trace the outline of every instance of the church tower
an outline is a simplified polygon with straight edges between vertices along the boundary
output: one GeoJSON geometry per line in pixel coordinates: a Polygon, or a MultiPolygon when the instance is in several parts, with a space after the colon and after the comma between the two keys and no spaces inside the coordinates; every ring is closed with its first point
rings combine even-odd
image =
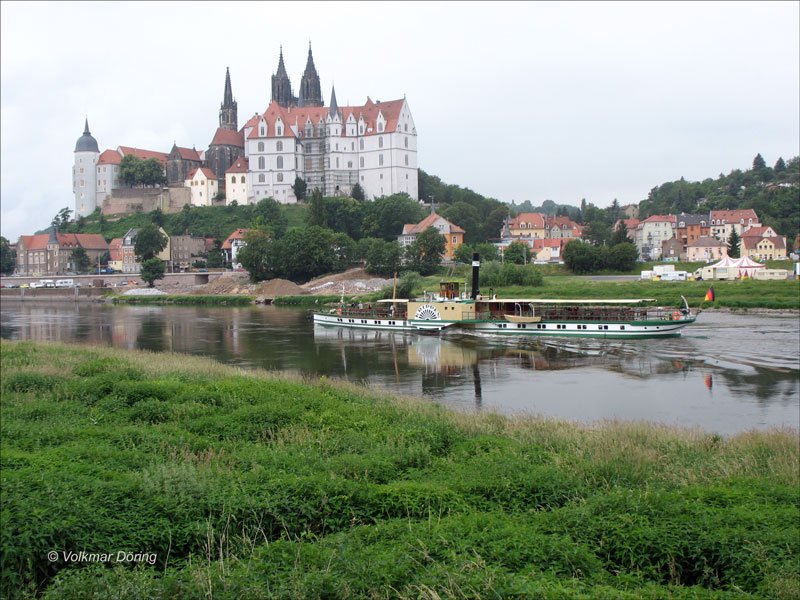
{"type": "Polygon", "coordinates": [[[300,93],[305,106],[314,107],[320,107],[324,105],[322,98],[321,91],[320,80],[314,64],[310,42],[309,47],[307,62],[305,70],[301,79],[300,88],[300,93]]]}
{"type": "Polygon", "coordinates": [[[97,207],[97,164],[100,154],[97,142],[90,132],[87,118],[85,122],[85,129],[82,136],[77,140],[74,152],[73,179],[73,191],[75,199],[75,218],[87,216],[94,212],[97,207]]]}
{"type": "Polygon", "coordinates": [[[238,131],[237,106],[237,102],[233,99],[229,69],[230,68],[226,68],[226,74],[224,95],[219,114],[219,128],[228,129],[234,131],[238,131]]]}
{"type": "Polygon", "coordinates": [[[271,97],[271,101],[275,101],[280,105],[284,107],[289,107],[295,104],[291,88],[291,84],[285,67],[281,47],[277,74],[272,75],[271,97]]]}

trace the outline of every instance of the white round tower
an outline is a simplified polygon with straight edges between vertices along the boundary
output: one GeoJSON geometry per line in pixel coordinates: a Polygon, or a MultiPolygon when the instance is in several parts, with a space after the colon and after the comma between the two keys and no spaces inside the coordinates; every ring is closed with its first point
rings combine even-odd
{"type": "Polygon", "coordinates": [[[82,216],[87,216],[94,212],[97,206],[97,162],[100,154],[97,142],[90,134],[87,117],[83,134],[77,141],[74,153],[73,180],[73,191],[75,198],[75,218],[82,216]]]}

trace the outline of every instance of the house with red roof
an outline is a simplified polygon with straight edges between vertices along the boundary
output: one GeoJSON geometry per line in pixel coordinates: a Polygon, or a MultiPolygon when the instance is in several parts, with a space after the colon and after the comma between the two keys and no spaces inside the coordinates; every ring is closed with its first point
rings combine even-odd
{"type": "Polygon", "coordinates": [[[465,231],[460,227],[452,223],[434,212],[433,212],[417,224],[405,224],[402,233],[398,238],[398,241],[402,247],[406,247],[414,242],[419,234],[431,227],[435,227],[445,239],[445,251],[443,256],[444,260],[449,261],[453,259],[455,251],[463,242],[465,231]]]}
{"type": "Polygon", "coordinates": [[[709,215],[710,223],[711,235],[720,240],[727,241],[734,229],[741,238],[744,231],[752,227],[760,227],[761,225],[759,218],[753,209],[740,209],[738,210],[712,210],[709,215]]]}
{"type": "Polygon", "coordinates": [[[744,231],[741,237],[740,250],[740,256],[748,256],[754,260],[758,261],[773,260],[782,260],[787,258],[787,244],[785,236],[778,236],[772,228],[768,227],[752,227],[744,231]]]}
{"type": "Polygon", "coordinates": [[[246,245],[245,237],[249,230],[242,228],[238,228],[231,233],[222,244],[221,249],[225,255],[226,262],[231,265],[235,265],[237,262],[237,255],[239,250],[246,245]]]}
{"type": "Polygon", "coordinates": [[[191,204],[195,206],[211,206],[213,199],[217,197],[218,189],[218,181],[216,176],[210,169],[204,168],[197,168],[190,172],[185,180],[184,185],[190,189],[191,197],[191,204]]]}
{"type": "Polygon", "coordinates": [[[676,215],[653,215],[639,222],[635,231],[634,238],[634,242],[641,257],[646,260],[657,260],[661,258],[662,242],[674,237],[676,232],[676,215]]]}
{"type": "Polygon", "coordinates": [[[522,213],[512,218],[508,219],[502,235],[503,238],[535,238],[543,239],[547,237],[547,228],[545,222],[545,214],[535,213],[522,213]]]}
{"type": "Polygon", "coordinates": [[[83,234],[63,233],[52,231],[50,233],[20,236],[17,243],[16,274],[32,276],[55,276],[78,271],[78,266],[73,252],[81,248],[87,255],[90,265],[97,265],[101,255],[109,250],[109,246],[105,239],[99,234],[83,234]]]}
{"type": "Polygon", "coordinates": [[[226,204],[230,205],[234,201],[239,205],[249,204],[252,196],[249,179],[249,160],[243,156],[239,156],[225,173],[225,186],[226,204]]]}

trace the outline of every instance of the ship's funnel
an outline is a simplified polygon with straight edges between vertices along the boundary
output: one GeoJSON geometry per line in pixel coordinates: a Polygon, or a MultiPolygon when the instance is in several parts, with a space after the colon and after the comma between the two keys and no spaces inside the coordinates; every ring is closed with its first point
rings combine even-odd
{"type": "Polygon", "coordinates": [[[473,253],[472,266],[472,280],[471,299],[475,300],[479,294],[479,270],[480,268],[479,253],[473,253]]]}

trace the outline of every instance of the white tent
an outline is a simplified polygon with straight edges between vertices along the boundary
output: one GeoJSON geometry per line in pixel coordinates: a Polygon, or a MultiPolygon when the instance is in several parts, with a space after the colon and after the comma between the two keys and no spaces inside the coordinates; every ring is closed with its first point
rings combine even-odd
{"type": "Polygon", "coordinates": [[[715,269],[720,268],[729,268],[733,267],[738,269],[738,273],[737,277],[752,277],[756,270],[764,268],[765,266],[754,261],[748,256],[740,258],[732,258],[728,256],[725,256],[718,262],[710,266],[715,269]]]}

